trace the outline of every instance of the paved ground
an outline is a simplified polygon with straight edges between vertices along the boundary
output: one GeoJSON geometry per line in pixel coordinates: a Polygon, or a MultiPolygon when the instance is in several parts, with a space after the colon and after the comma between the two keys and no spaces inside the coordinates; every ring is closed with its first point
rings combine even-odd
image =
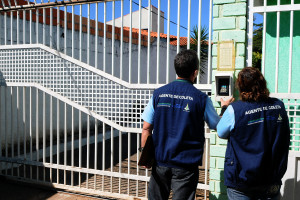
{"type": "Polygon", "coordinates": [[[4,177],[0,177],[0,200],[100,200],[98,199],[105,200],[113,200],[111,199],[88,196],[69,193],[60,191],[56,191],[43,188],[38,188],[35,186],[26,184],[22,184],[6,180],[4,177]]]}

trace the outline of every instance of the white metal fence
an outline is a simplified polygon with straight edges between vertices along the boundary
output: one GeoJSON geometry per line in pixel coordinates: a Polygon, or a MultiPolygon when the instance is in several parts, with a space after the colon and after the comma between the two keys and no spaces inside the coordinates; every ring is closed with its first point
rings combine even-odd
{"type": "MultiPolygon", "coordinates": [[[[75,103],[36,83],[31,84],[27,83],[22,84],[18,83],[0,87],[0,117],[1,121],[0,128],[0,146],[2,150],[0,154],[1,174],[11,179],[40,184],[68,190],[118,198],[127,198],[131,197],[147,198],[147,184],[151,171],[138,167],[137,162],[139,156],[140,132],[127,132],[109,122],[105,123],[102,117],[75,103]]],[[[197,194],[197,198],[204,198],[208,193],[208,169],[209,135],[206,134],[204,161],[203,166],[199,168],[200,174],[197,194]]]]}
{"type": "Polygon", "coordinates": [[[294,21],[300,19],[300,1],[296,1],[258,0],[251,0],[249,3],[249,17],[248,40],[248,66],[252,66],[253,47],[259,45],[262,49],[261,66],[261,70],[264,74],[269,88],[272,93],[272,96],[283,99],[290,117],[290,125],[292,130],[291,137],[292,141],[290,150],[299,151],[300,144],[299,113],[300,109],[299,104],[299,97],[300,88],[298,83],[300,74],[299,65],[300,61],[297,56],[298,50],[297,48],[293,48],[293,45],[297,45],[299,40],[298,38],[299,31],[297,25],[294,21]],[[261,43],[253,41],[253,28],[255,23],[262,23],[261,32],[261,43]],[[254,21],[254,17],[261,18],[254,21]],[[289,30],[285,30],[287,26],[289,30]]]}
{"type": "Polygon", "coordinates": [[[299,81],[298,77],[300,73],[299,69],[298,48],[297,49],[299,35],[300,33],[298,23],[300,11],[300,2],[297,0],[250,0],[249,3],[248,38],[248,47],[247,66],[252,66],[253,62],[253,48],[259,44],[254,42],[254,35],[259,30],[261,31],[262,35],[260,46],[262,50],[261,55],[261,70],[269,82],[269,86],[274,93],[299,93],[299,81]],[[257,31],[255,29],[254,24],[262,24],[257,31]]]}
{"type": "Polygon", "coordinates": [[[197,84],[211,84],[211,57],[206,55],[211,55],[211,38],[212,32],[210,19],[207,29],[209,38],[201,38],[201,15],[208,15],[207,18],[212,19],[212,0],[208,3],[201,0],[175,1],[168,0],[164,1],[159,1],[148,0],[145,7],[145,0],[99,1],[41,1],[10,0],[0,2],[0,28],[0,45],[38,44],[42,44],[119,78],[130,83],[145,83],[158,84],[167,83],[177,77],[173,68],[173,60],[176,54],[183,48],[192,48],[196,50],[201,61],[205,74],[199,75],[197,84]],[[163,12],[154,12],[152,8],[154,3],[160,11],[163,5],[166,9],[167,16],[165,17],[163,12]],[[191,27],[191,17],[198,19],[197,27],[191,27]],[[125,8],[129,10],[128,17],[124,18],[125,8]],[[129,27],[124,27],[125,19],[129,22],[129,27]],[[139,13],[135,19],[131,18],[135,12],[139,13]],[[198,6],[191,10],[192,3],[198,6]],[[114,23],[119,19],[118,28],[114,23]],[[110,25],[107,16],[111,16],[110,25]],[[166,23],[167,31],[163,30],[166,23]],[[133,11],[134,5],[138,11],[133,11]],[[178,12],[173,12],[176,7],[178,12]],[[185,23],[180,17],[184,17],[185,23]],[[155,17],[158,21],[152,21],[155,17]],[[171,30],[177,30],[172,34],[171,30]],[[151,31],[155,28],[155,32],[151,31]]]}
{"type": "MultiPolygon", "coordinates": [[[[174,1],[157,1],[157,10],[161,10],[163,4],[167,5],[167,18],[160,12],[155,13],[152,9],[142,8],[143,1],[126,0],[109,2],[105,1],[39,1],[0,1],[0,84],[0,146],[1,151],[0,158],[1,174],[13,179],[52,186],[63,189],[120,198],[128,198],[132,197],[147,198],[147,184],[151,171],[141,169],[137,166],[138,150],[142,123],[140,116],[154,89],[176,78],[172,63],[174,56],[183,48],[195,48],[199,57],[211,54],[211,19],[208,28],[208,42],[201,41],[201,17],[203,9],[208,9],[209,19],[212,15],[212,0],[209,1],[208,8],[202,6],[203,2],[199,0],[177,1],[177,23],[171,20],[170,14],[174,5],[174,1]],[[153,22],[150,17],[154,15],[166,22],[167,34],[163,34],[163,25],[157,19],[155,31],[142,30],[142,14],[146,10],[148,18],[146,26],[148,30],[152,30],[153,22]],[[191,24],[191,16],[197,16],[198,24],[197,40],[193,39],[191,24]],[[138,5],[138,27],[133,27],[133,5],[138,5]],[[130,12],[125,20],[123,8],[129,4],[130,12]],[[120,16],[121,25],[117,28],[115,22],[118,11],[120,16]],[[173,23],[177,31],[174,36],[169,33],[173,23]],[[180,17],[184,15],[187,19],[186,28],[180,17]],[[104,25],[109,23],[107,18],[112,13],[111,25],[104,25]],[[129,18],[129,28],[122,25],[129,18]],[[192,9],[192,3],[197,3],[197,9],[192,9]]],[[[200,174],[197,194],[197,198],[204,199],[208,197],[209,139],[206,128],[205,154],[203,164],[200,168],[200,174]]],[[[199,75],[196,87],[209,94],[211,89],[211,56],[206,57],[200,62],[205,68],[204,76],[199,75]]],[[[147,4],[150,8],[154,1],[149,0],[147,4]]]]}
{"type": "Polygon", "coordinates": [[[300,194],[299,192],[300,182],[300,94],[274,93],[271,96],[281,99],[285,104],[286,109],[289,117],[290,123],[291,133],[291,139],[289,157],[288,162],[287,171],[283,179],[283,185],[281,191],[282,196],[282,200],[297,200],[300,194]]]}
{"type": "Polygon", "coordinates": [[[283,185],[281,190],[282,198],[284,200],[296,199],[300,195],[299,191],[300,185],[300,169],[299,165],[300,157],[300,98],[299,76],[300,74],[299,65],[300,61],[298,56],[299,52],[297,47],[299,42],[299,38],[300,32],[297,24],[300,19],[300,1],[296,0],[250,0],[248,3],[249,7],[248,12],[249,16],[248,25],[248,51],[247,66],[252,66],[260,59],[262,64],[258,64],[267,81],[272,96],[281,99],[285,104],[289,116],[291,132],[291,138],[289,158],[287,171],[283,179],[283,185]]]}
{"type": "MultiPolygon", "coordinates": [[[[9,46],[3,46],[0,51],[0,67],[5,81],[9,83],[37,83],[81,105],[115,123],[121,127],[134,128],[135,133],[139,131],[142,125],[142,121],[140,115],[151,97],[153,90],[159,85],[143,84],[130,84],[111,75],[103,72],[77,60],[65,55],[61,55],[48,47],[41,45],[13,45],[9,46]]],[[[205,87],[201,88],[201,84],[197,87],[204,91],[209,92],[209,87],[205,87]]],[[[134,130],[128,129],[130,132],[134,130]]]]}

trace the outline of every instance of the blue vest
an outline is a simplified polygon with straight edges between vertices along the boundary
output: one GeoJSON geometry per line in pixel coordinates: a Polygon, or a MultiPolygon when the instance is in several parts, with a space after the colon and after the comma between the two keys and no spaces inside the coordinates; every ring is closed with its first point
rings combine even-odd
{"type": "Polygon", "coordinates": [[[232,104],[235,116],[235,126],[230,135],[228,141],[225,159],[225,167],[224,171],[225,181],[225,185],[234,188],[245,188],[270,185],[275,184],[281,185],[281,180],[286,171],[289,148],[290,136],[290,131],[288,117],[283,102],[274,98],[269,98],[267,102],[258,102],[252,103],[239,101],[232,104]]]}
{"type": "Polygon", "coordinates": [[[190,81],[184,80],[177,80],[155,90],[153,94],[154,119],[153,140],[155,147],[155,156],[157,164],[161,166],[180,168],[186,169],[190,168],[194,168],[202,164],[203,145],[205,141],[204,132],[204,114],[206,102],[208,96],[194,87],[190,81]]]}

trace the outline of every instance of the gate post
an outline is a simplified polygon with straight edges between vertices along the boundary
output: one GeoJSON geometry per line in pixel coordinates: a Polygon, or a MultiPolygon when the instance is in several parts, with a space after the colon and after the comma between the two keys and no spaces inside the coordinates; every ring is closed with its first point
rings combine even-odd
{"type": "MultiPolygon", "coordinates": [[[[216,108],[220,113],[220,103],[215,101],[215,80],[214,76],[217,71],[217,58],[218,54],[217,49],[218,42],[232,40],[235,42],[235,62],[234,79],[236,78],[238,73],[241,69],[245,67],[245,63],[246,59],[245,56],[246,44],[247,4],[247,0],[213,0],[213,38],[212,61],[213,75],[212,82],[212,100],[216,108]]],[[[227,199],[226,191],[226,187],[224,184],[224,164],[227,141],[222,139],[218,138],[217,133],[212,131],[210,141],[210,200],[219,199],[217,200],[227,199]]],[[[234,93],[234,97],[238,100],[238,94],[236,90],[234,93]]]]}

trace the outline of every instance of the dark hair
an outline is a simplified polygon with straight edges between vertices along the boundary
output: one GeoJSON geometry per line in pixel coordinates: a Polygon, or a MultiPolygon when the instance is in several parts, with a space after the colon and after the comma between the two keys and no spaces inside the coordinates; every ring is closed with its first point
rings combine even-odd
{"type": "Polygon", "coordinates": [[[239,72],[238,77],[236,82],[236,86],[238,89],[240,93],[240,97],[242,101],[254,102],[259,101],[264,101],[268,99],[270,93],[267,87],[267,84],[265,79],[259,70],[255,68],[251,67],[247,67],[245,68],[239,72]]]}
{"type": "Polygon", "coordinates": [[[190,76],[194,71],[199,69],[199,62],[197,54],[194,50],[183,50],[177,54],[174,60],[174,65],[176,73],[179,77],[184,78],[189,78],[190,76]]]}

